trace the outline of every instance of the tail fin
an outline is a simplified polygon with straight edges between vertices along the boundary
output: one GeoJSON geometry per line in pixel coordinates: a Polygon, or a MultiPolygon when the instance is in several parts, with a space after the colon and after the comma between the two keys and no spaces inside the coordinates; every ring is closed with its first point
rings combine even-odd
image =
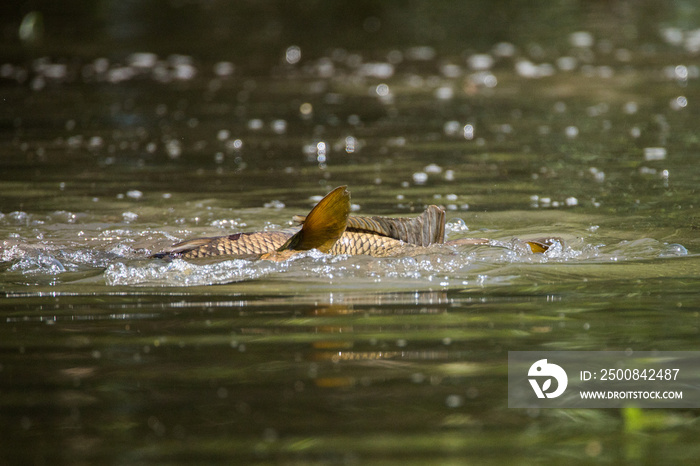
{"type": "MultiPolygon", "coordinates": [[[[396,218],[375,216],[371,217],[349,216],[347,223],[347,230],[353,231],[377,234],[421,246],[444,242],[445,230],[445,210],[432,204],[419,216],[415,218],[396,218]]],[[[308,223],[308,218],[294,216],[295,220],[304,224],[308,223]]]]}
{"type": "Polygon", "coordinates": [[[374,232],[415,245],[424,246],[437,243],[443,243],[445,234],[445,210],[432,204],[419,216],[415,218],[366,217],[350,217],[348,224],[348,229],[374,232]]]}
{"type": "Polygon", "coordinates": [[[317,249],[323,252],[328,252],[346,230],[350,208],[350,194],[345,185],[335,189],[323,198],[311,211],[306,217],[301,230],[289,239],[278,251],[291,250],[304,250],[317,249]]]}

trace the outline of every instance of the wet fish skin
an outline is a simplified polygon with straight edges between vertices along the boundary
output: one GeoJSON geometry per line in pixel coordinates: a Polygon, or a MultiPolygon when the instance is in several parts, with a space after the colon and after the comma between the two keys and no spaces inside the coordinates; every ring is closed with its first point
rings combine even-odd
{"type": "Polygon", "coordinates": [[[387,257],[407,253],[411,251],[422,247],[415,245],[400,240],[376,234],[346,231],[340,239],[334,245],[329,252],[338,255],[342,254],[355,255],[368,255],[376,257],[387,257]]]}
{"type": "MultiPolygon", "coordinates": [[[[248,256],[260,256],[274,252],[284,245],[293,235],[293,231],[271,231],[267,232],[241,233],[227,236],[200,239],[187,241],[182,244],[189,249],[182,252],[177,251],[178,245],[159,257],[178,257],[184,259],[196,259],[219,256],[243,257],[248,256]],[[192,242],[202,240],[202,245],[191,244],[192,242]]],[[[337,255],[345,254],[352,255],[368,255],[378,257],[386,257],[406,253],[411,249],[416,249],[421,247],[395,239],[375,234],[352,232],[346,231],[327,253],[337,255]]]]}
{"type": "Polygon", "coordinates": [[[217,256],[235,256],[239,257],[252,256],[258,256],[275,251],[281,247],[293,236],[293,232],[276,231],[268,232],[239,233],[227,236],[196,239],[180,243],[164,253],[159,257],[170,257],[174,256],[185,259],[194,259],[217,256]],[[183,249],[181,253],[178,249],[183,249]]]}

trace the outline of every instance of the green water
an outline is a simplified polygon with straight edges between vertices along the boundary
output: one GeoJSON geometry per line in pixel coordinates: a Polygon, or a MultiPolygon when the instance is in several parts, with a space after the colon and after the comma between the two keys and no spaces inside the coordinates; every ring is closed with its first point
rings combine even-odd
{"type": "Polygon", "coordinates": [[[699,140],[697,132],[700,69],[695,64],[699,11],[691,4],[545,2],[541,5],[436,2],[433,9],[420,2],[325,6],[301,1],[298,7],[150,2],[126,8],[121,2],[71,3],[63,13],[37,2],[38,17],[14,7],[4,29],[14,32],[25,17],[24,40],[12,34],[0,56],[0,463],[7,464],[429,464],[538,464],[576,460],[609,463],[680,463],[699,456],[697,410],[523,410],[507,408],[507,352],[518,350],[695,350],[698,346],[700,267],[697,202],[699,140]],[[147,256],[184,239],[287,227],[293,215],[307,213],[320,197],[338,185],[349,185],[355,214],[411,216],[433,203],[447,207],[447,238],[488,237],[496,247],[438,247],[412,258],[333,257],[312,251],[284,264],[235,260],[204,263],[152,260],[147,256]],[[561,237],[562,246],[542,255],[529,254],[513,238],[561,237]],[[71,28],[73,16],[92,26],[71,28]]]}

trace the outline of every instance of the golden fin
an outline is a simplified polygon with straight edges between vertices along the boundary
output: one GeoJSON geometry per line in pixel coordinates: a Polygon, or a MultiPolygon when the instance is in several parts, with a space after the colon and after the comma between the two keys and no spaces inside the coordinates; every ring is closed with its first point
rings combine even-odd
{"type": "Polygon", "coordinates": [[[546,245],[542,243],[534,241],[527,241],[526,243],[530,248],[533,253],[545,253],[549,246],[546,245]]]}
{"type": "Polygon", "coordinates": [[[276,251],[293,250],[304,250],[317,249],[323,252],[328,252],[346,230],[350,208],[350,194],[345,185],[335,189],[323,198],[311,211],[306,217],[301,230],[294,235],[276,251]]]}
{"type": "Polygon", "coordinates": [[[563,246],[564,243],[562,239],[557,237],[550,238],[540,238],[526,241],[526,243],[530,248],[533,253],[543,253],[550,249],[555,243],[559,243],[563,246]]]}

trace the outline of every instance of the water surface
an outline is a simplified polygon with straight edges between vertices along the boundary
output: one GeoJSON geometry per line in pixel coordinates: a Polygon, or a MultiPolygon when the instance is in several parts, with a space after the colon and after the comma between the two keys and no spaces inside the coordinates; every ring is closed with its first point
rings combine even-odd
{"type": "MultiPolygon", "coordinates": [[[[553,10],[572,14],[571,22],[544,31],[550,10],[531,7],[542,31],[505,40],[497,28],[470,44],[427,33],[396,44],[382,28],[407,12],[371,11],[358,24],[369,36],[379,20],[382,41],[313,43],[314,32],[269,32],[243,42],[257,53],[175,41],[170,50],[159,41],[119,42],[110,50],[99,40],[91,46],[53,50],[18,45],[2,65],[0,152],[0,412],[3,438],[0,456],[8,464],[358,463],[557,462],[574,457],[606,462],[678,462],[698,454],[695,410],[519,410],[506,408],[508,350],[696,350],[698,338],[700,271],[697,206],[698,102],[697,30],[673,20],[677,7],[669,6],[661,23],[655,11],[627,13],[621,33],[609,25],[612,12],[591,6],[590,17],[573,15],[564,2],[553,10]],[[307,213],[322,196],[338,185],[349,185],[355,214],[415,216],[431,203],[446,206],[449,238],[488,237],[493,247],[435,247],[421,255],[381,259],[305,253],[286,264],[237,260],[197,262],[153,260],[148,256],[183,239],[287,227],[293,215],[307,213]],[[564,241],[544,255],[532,255],[513,239],[559,236],[564,241]]],[[[142,25],[123,10],[125,24],[142,25]]]]}

